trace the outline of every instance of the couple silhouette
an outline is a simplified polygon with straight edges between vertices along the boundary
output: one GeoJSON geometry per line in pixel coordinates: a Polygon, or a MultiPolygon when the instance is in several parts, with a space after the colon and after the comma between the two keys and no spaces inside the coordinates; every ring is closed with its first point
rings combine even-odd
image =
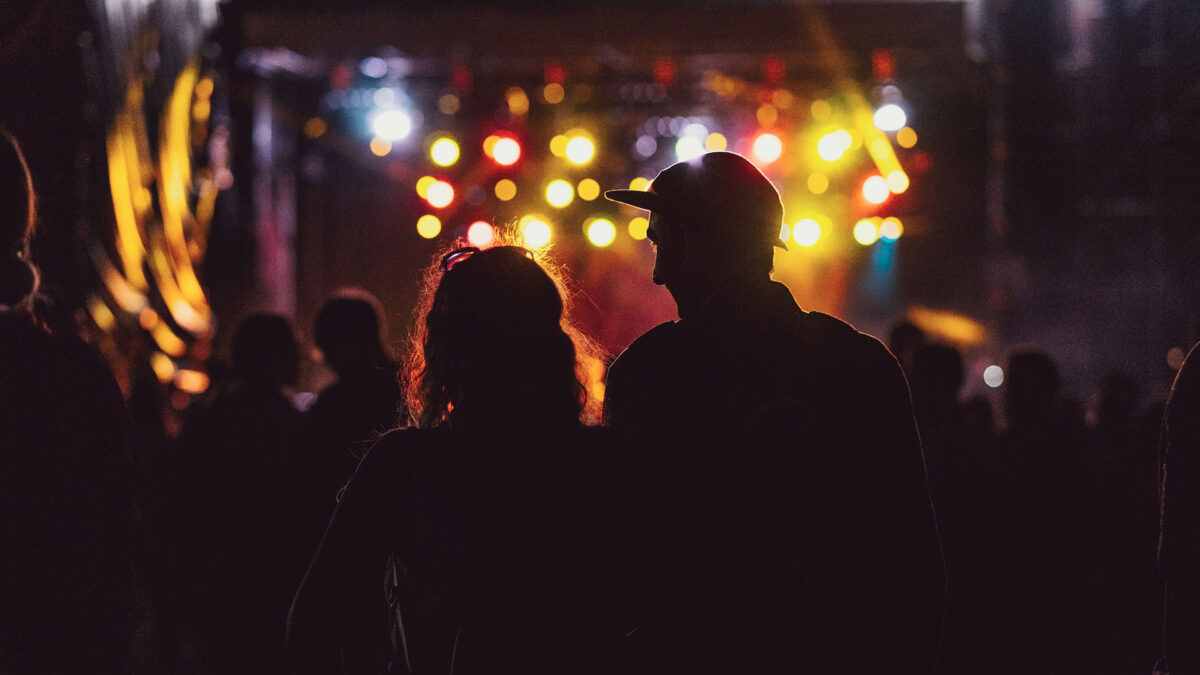
{"type": "Polygon", "coordinates": [[[777,190],[761,172],[739,154],[716,152],[664,169],[646,191],[612,190],[607,198],[650,211],[648,236],[656,248],[654,279],[675,298],[680,319],[649,330],[616,359],[609,371],[602,428],[583,424],[589,401],[582,363],[594,352],[570,325],[556,271],[515,245],[451,250],[430,270],[411,349],[403,367],[412,427],[388,433],[369,451],[350,481],[293,603],[287,639],[293,672],[528,673],[929,672],[934,668],[944,604],[944,570],[907,384],[894,357],[879,342],[832,317],[800,309],[785,286],[770,279],[783,209],[777,190]],[[351,653],[355,626],[390,622],[391,648],[375,654],[351,653]]]}

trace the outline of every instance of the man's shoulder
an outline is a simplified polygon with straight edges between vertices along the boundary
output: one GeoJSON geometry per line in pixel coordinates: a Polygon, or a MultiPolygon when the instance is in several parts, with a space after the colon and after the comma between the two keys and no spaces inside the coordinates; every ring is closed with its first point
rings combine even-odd
{"type": "Polygon", "coordinates": [[[652,328],[640,336],[619,355],[613,363],[613,367],[620,365],[624,366],[634,362],[650,361],[655,362],[678,348],[683,337],[680,323],[675,321],[666,321],[652,328]]]}

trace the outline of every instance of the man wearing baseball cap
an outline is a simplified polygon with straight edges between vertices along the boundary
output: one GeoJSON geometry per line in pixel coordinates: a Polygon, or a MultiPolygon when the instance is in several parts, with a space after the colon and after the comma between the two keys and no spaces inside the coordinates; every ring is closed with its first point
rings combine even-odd
{"type": "Polygon", "coordinates": [[[662,170],[646,191],[610,190],[605,197],[650,211],[648,236],[656,247],[654,282],[665,285],[677,303],[680,320],[659,325],[636,340],[610,367],[605,406],[605,422],[643,447],[639,483],[645,499],[643,541],[652,597],[638,639],[661,672],[718,673],[928,673],[934,667],[944,605],[944,570],[907,385],[895,358],[875,339],[830,316],[800,309],[787,287],[770,279],[784,211],[776,187],[751,163],[736,153],[713,152],[662,170]]]}

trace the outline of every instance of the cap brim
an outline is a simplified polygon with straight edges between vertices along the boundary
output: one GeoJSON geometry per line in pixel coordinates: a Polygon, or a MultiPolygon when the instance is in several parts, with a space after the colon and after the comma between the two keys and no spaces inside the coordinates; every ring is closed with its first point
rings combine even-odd
{"type": "Polygon", "coordinates": [[[650,192],[641,190],[623,189],[607,190],[604,195],[608,200],[629,205],[648,210],[655,211],[661,204],[661,199],[660,195],[650,192]]]}

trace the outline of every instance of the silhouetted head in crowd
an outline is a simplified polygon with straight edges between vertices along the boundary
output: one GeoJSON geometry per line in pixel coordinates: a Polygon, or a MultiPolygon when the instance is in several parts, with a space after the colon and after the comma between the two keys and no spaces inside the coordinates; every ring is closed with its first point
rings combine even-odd
{"type": "Polygon", "coordinates": [[[497,246],[483,250],[467,248],[448,253],[430,272],[419,309],[413,340],[403,372],[411,414],[418,427],[461,425],[563,424],[578,422],[587,402],[586,374],[581,358],[588,357],[590,346],[564,321],[564,301],[559,285],[528,250],[513,246],[497,246]]]}
{"type": "Polygon", "coordinates": [[[1009,430],[1022,430],[1052,423],[1058,420],[1061,389],[1062,383],[1058,367],[1047,354],[1039,350],[1029,349],[1014,352],[1010,355],[1005,375],[1004,406],[1009,430]]]}
{"type": "Polygon", "coordinates": [[[341,292],[326,302],[317,315],[314,326],[314,339],[325,360],[339,376],[344,377],[369,370],[374,367],[391,362],[382,343],[386,340],[386,326],[381,305],[374,296],[364,291],[355,290],[341,292]]]}
{"type": "Polygon", "coordinates": [[[957,403],[959,390],[962,386],[964,379],[964,369],[961,355],[958,350],[951,346],[933,343],[925,345],[916,350],[912,362],[911,371],[908,375],[914,403],[918,405],[935,405],[941,407],[951,406],[957,403]]]}
{"type": "Polygon", "coordinates": [[[769,280],[775,247],[786,248],[779,236],[783,217],[783,207],[775,187],[757,168],[742,156],[727,152],[711,152],[694,159],[675,164],[660,173],[646,190],[611,190],[604,193],[608,199],[650,210],[647,236],[656,246],[656,261],[653,276],[655,283],[666,286],[678,304],[681,315],[715,293],[755,285],[769,280]]]}
{"type": "Polygon", "coordinates": [[[255,313],[247,316],[239,323],[234,335],[231,350],[231,376],[233,380],[246,384],[273,389],[294,385],[297,379],[299,364],[299,350],[293,326],[287,318],[280,315],[268,313],[255,313]]]}
{"type": "Polygon", "coordinates": [[[38,289],[39,277],[30,257],[30,242],[35,226],[35,195],[30,174],[24,156],[16,139],[5,131],[0,130],[0,306],[13,307],[26,304],[38,289]]]}
{"type": "Polygon", "coordinates": [[[917,350],[926,344],[927,336],[921,328],[904,318],[895,324],[889,332],[888,347],[910,377],[913,366],[913,360],[917,350]]]}

